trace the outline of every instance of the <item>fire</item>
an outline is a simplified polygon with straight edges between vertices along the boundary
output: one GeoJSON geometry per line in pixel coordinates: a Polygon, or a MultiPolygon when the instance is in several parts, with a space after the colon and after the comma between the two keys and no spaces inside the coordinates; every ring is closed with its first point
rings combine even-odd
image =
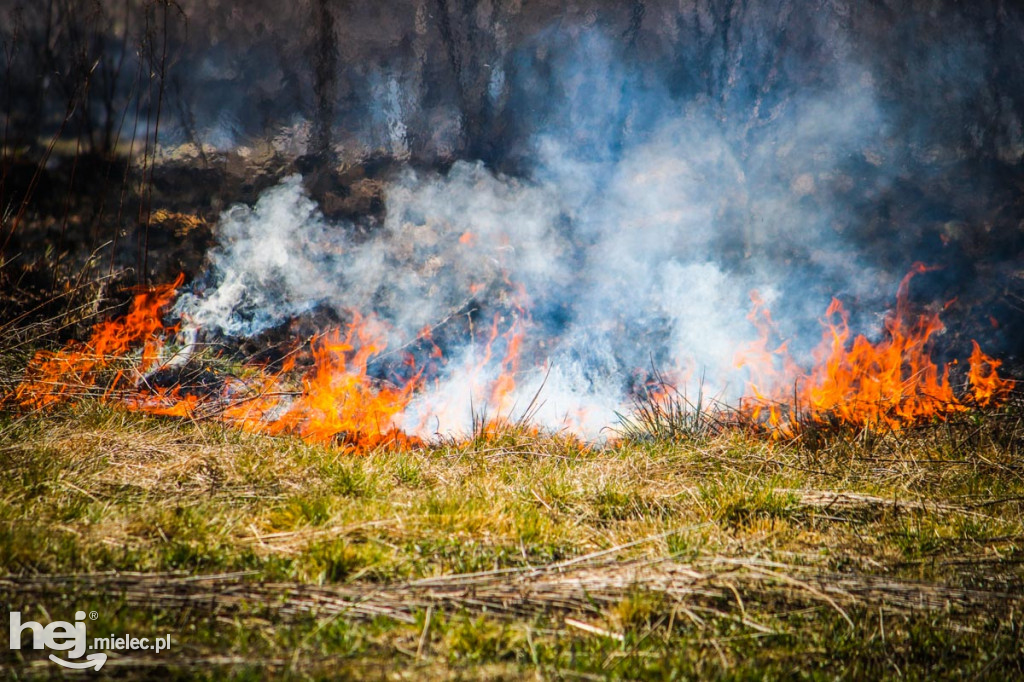
{"type": "MultiPolygon", "coordinates": [[[[276,373],[258,368],[247,378],[226,377],[218,392],[191,392],[179,385],[171,388],[150,385],[148,374],[166,367],[161,361],[180,325],[165,326],[161,317],[184,279],[180,276],[172,283],[135,295],[129,314],[95,326],[87,343],[72,342],[60,351],[40,351],[30,362],[24,379],[13,393],[13,401],[22,408],[45,408],[89,394],[146,413],[178,417],[215,417],[244,429],[272,435],[294,434],[310,442],[335,444],[362,452],[379,446],[409,448],[422,442],[399,427],[400,418],[414,396],[425,387],[424,368],[416,368],[416,359],[409,354],[405,361],[408,376],[394,383],[372,377],[368,366],[387,349],[387,328],[378,320],[355,313],[346,329],[329,330],[312,343],[313,369],[302,379],[298,392],[290,375],[295,363],[289,361],[276,373]]],[[[523,317],[516,316],[506,330],[502,316],[495,315],[480,356],[469,365],[474,390],[479,389],[490,411],[507,409],[518,369],[524,331],[523,317]],[[497,377],[487,381],[483,379],[497,363],[497,377]],[[496,361],[495,349],[505,348],[500,361],[496,361]]],[[[418,336],[427,349],[425,362],[445,363],[441,349],[433,342],[429,327],[418,336]]]]}
{"type": "Polygon", "coordinates": [[[313,347],[315,365],[311,374],[303,380],[301,394],[286,406],[280,416],[267,420],[268,415],[281,408],[280,400],[262,401],[256,405],[244,405],[229,410],[224,417],[247,429],[273,434],[293,433],[310,442],[330,443],[336,440],[370,449],[380,445],[411,445],[418,441],[397,429],[396,418],[407,406],[412,394],[420,386],[419,374],[400,387],[389,386],[373,380],[367,373],[368,362],[386,348],[383,330],[357,314],[345,334],[337,329],[329,331],[313,347]]]}
{"type": "Polygon", "coordinates": [[[840,301],[833,299],[825,314],[822,339],[813,353],[814,367],[805,371],[791,359],[785,343],[770,349],[774,326],[763,301],[754,293],[751,317],[762,336],[737,355],[736,365],[750,371],[749,395],[741,404],[741,412],[755,421],[765,423],[778,435],[791,435],[798,421],[835,422],[858,426],[885,426],[895,429],[967,410],[972,405],[987,406],[1004,401],[1014,387],[1014,381],[1000,378],[996,371],[1001,364],[983,353],[977,343],[973,344],[966,394],[958,397],[949,381],[949,365],[939,367],[929,355],[931,337],[945,329],[936,312],[913,314],[909,302],[909,284],[914,275],[927,271],[926,266],[916,263],[898,287],[896,308],[885,317],[883,338],[874,344],[861,334],[851,339],[848,316],[840,301]]]}
{"type": "MultiPolygon", "coordinates": [[[[15,403],[25,408],[41,408],[87,395],[95,391],[101,379],[100,374],[119,361],[124,361],[131,351],[139,354],[137,370],[143,373],[155,365],[161,346],[158,333],[172,331],[164,328],[159,314],[173,299],[184,278],[180,275],[173,283],[135,294],[128,315],[94,325],[89,341],[82,343],[72,341],[60,352],[38,351],[29,364],[25,379],[15,389],[13,397],[15,403]]],[[[119,370],[110,384],[109,389],[119,386],[126,377],[124,370],[119,370]]]]}
{"type": "MultiPolygon", "coordinates": [[[[497,312],[479,343],[479,351],[475,346],[469,349],[460,360],[447,365],[446,380],[435,379],[431,385],[423,384],[424,407],[418,410],[419,418],[413,430],[422,433],[430,432],[438,421],[445,423],[461,423],[469,408],[475,433],[495,434],[511,422],[509,418],[516,406],[513,397],[528,320],[522,308],[517,306],[510,318],[497,312]]],[[[432,344],[434,351],[440,355],[440,350],[432,344]]],[[[441,356],[442,363],[447,361],[441,356]]]]}
{"type": "Polygon", "coordinates": [[[972,340],[973,351],[969,359],[970,366],[968,376],[970,383],[973,388],[973,398],[980,406],[986,406],[1004,401],[1014,386],[1014,381],[1000,379],[996,370],[1001,366],[1002,362],[991,357],[982,352],[977,342],[972,340]]]}
{"type": "MultiPolygon", "coordinates": [[[[484,417],[474,425],[480,434],[495,434],[517,406],[513,402],[529,320],[527,292],[507,281],[510,291],[506,313],[496,313],[459,362],[450,362],[433,339],[431,328],[424,328],[416,339],[417,355],[402,349],[404,363],[385,380],[373,371],[373,363],[385,357],[389,328],[377,318],[353,312],[346,328],[329,330],[312,342],[313,367],[299,382],[291,359],[274,372],[264,367],[248,367],[235,376],[208,371],[213,379],[206,388],[164,387],[152,377],[182,365],[167,359],[181,325],[165,325],[162,317],[184,279],[179,276],[173,283],[137,293],[127,315],[95,325],[87,342],[72,342],[60,351],[41,351],[30,361],[25,377],[8,399],[24,409],[40,409],[90,396],[140,411],[175,417],[217,418],[245,430],[273,435],[293,434],[312,442],[363,451],[379,447],[408,448],[422,443],[415,434],[428,432],[427,419],[455,419],[452,411],[472,408],[484,417]],[[423,396],[428,410],[418,412],[424,422],[406,432],[411,403],[423,396]],[[441,367],[449,385],[440,385],[441,367]]],[[[936,364],[929,354],[934,336],[944,329],[937,312],[914,313],[907,296],[911,279],[928,268],[917,264],[899,285],[895,308],[885,317],[883,338],[875,343],[851,333],[847,311],[834,299],[824,315],[822,339],[813,353],[814,363],[810,370],[798,366],[779,337],[766,302],[754,292],[749,319],[760,335],[737,354],[736,364],[749,378],[739,413],[777,437],[792,436],[802,424],[822,423],[899,428],[971,409],[1001,404],[1014,388],[1014,382],[999,376],[1000,361],[987,356],[975,342],[969,360],[967,391],[956,392],[950,381],[950,366],[936,364]]]]}

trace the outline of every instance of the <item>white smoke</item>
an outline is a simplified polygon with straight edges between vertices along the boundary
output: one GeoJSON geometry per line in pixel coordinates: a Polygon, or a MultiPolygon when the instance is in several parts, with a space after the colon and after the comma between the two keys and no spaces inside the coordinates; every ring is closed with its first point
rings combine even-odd
{"type": "MultiPolygon", "coordinates": [[[[818,184],[840,181],[841,165],[881,123],[870,82],[854,68],[839,74],[834,90],[794,94],[770,115],[741,127],[723,120],[698,101],[682,108],[659,91],[632,93],[610,62],[605,43],[594,41],[567,80],[574,88],[564,104],[570,113],[534,140],[535,167],[527,177],[514,178],[492,172],[479,163],[456,162],[447,173],[402,172],[386,186],[386,218],[365,240],[353,241],[351,226],[326,222],[295,175],[265,193],[253,207],[236,206],[224,214],[217,229],[220,245],[210,255],[209,285],[180,298],[177,311],[199,328],[248,337],[318,306],[375,315],[388,326],[392,349],[412,342],[420,331],[480,306],[491,312],[481,293],[506,296],[521,285],[529,301],[525,351],[515,393],[504,407],[513,420],[530,406],[539,426],[597,437],[627,403],[631,373],[655,366],[689,376],[694,385],[680,387],[695,394],[703,377],[704,389],[730,400],[742,393],[743,377],[734,367],[735,353],[757,335],[747,319],[752,288],[771,301],[783,301],[779,283],[800,289],[803,275],[823,268],[843,290],[872,294],[863,264],[846,254],[830,208],[807,200],[818,184]],[[647,120],[643,133],[617,131],[624,141],[614,153],[593,149],[593,140],[607,134],[594,107],[626,110],[625,122],[647,120]]],[[[465,432],[471,421],[471,405],[481,408],[500,362],[492,362],[481,371],[475,360],[478,340],[468,337],[445,348],[449,363],[412,403],[401,425],[422,434],[465,432]]],[[[813,328],[826,302],[806,290],[777,315],[789,331],[813,328]]],[[[385,92],[397,145],[404,141],[393,80],[385,92]]]]}
{"type": "Polygon", "coordinates": [[[176,309],[189,323],[203,329],[218,330],[230,336],[248,337],[306,311],[327,294],[331,285],[325,276],[330,260],[332,239],[342,236],[343,232],[327,227],[315,204],[302,192],[300,176],[291,176],[264,194],[252,209],[238,204],[223,214],[218,225],[219,246],[209,253],[210,275],[214,283],[211,289],[194,291],[179,297],[176,309]]]}

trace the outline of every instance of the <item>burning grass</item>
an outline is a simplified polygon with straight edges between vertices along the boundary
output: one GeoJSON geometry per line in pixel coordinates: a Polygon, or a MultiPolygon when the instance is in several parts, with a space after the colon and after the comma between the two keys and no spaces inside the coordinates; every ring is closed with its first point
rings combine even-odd
{"type": "MultiPolygon", "coordinates": [[[[613,447],[582,449],[573,441],[518,431],[404,451],[378,446],[359,458],[327,445],[224,428],[218,423],[159,419],[87,400],[43,414],[3,416],[0,442],[7,464],[0,475],[0,589],[6,601],[35,615],[63,613],[66,604],[97,610],[110,631],[172,630],[181,646],[159,660],[134,654],[111,658],[110,673],[217,678],[380,676],[487,678],[568,677],[659,678],[674,671],[696,676],[979,676],[1005,679],[1020,674],[1024,479],[1018,462],[1021,433],[977,415],[974,427],[950,423],[808,449],[728,431],[696,441],[623,442],[613,447]]],[[[8,659],[9,672],[46,674],[48,664],[8,659]]]]}
{"type": "MultiPolygon", "coordinates": [[[[967,390],[953,393],[948,370],[931,363],[925,352],[938,317],[912,318],[901,297],[881,342],[847,341],[844,323],[826,329],[831,344],[790,404],[761,393],[730,409],[698,391],[691,397],[656,370],[609,443],[598,445],[531,425],[532,402],[517,419],[502,419],[519,370],[524,318],[494,322],[481,333],[482,356],[468,360],[470,368],[500,367],[497,377],[476,386],[485,397],[465,438],[419,439],[396,426],[396,416],[430,378],[430,367],[409,359],[401,381],[375,378],[369,364],[384,352],[383,334],[374,319],[354,316],[349,326],[317,337],[304,374],[290,352],[273,365],[246,363],[178,343],[163,316],[177,283],[137,292],[128,315],[98,323],[88,340],[37,353],[7,391],[7,411],[0,413],[0,574],[5,601],[43,619],[70,603],[102,612],[102,625],[113,631],[172,629],[183,646],[159,660],[130,654],[109,660],[111,674],[222,678],[373,676],[659,678],[674,673],[697,677],[976,676],[1002,679],[1023,672],[1018,620],[1022,598],[1024,401],[976,346],[967,390]],[[871,409],[807,401],[828,384],[844,391],[874,390],[871,409]],[[875,390],[887,377],[892,395],[875,390]]],[[[3,663],[16,675],[49,670],[32,656],[3,663]]],[[[781,350],[770,361],[793,369],[781,350]]]]}
{"type": "MultiPolygon", "coordinates": [[[[165,325],[162,318],[182,282],[181,276],[172,283],[136,293],[128,314],[95,325],[87,341],[71,341],[63,349],[38,351],[29,362],[22,379],[3,397],[6,402],[20,409],[43,409],[89,397],[117,403],[131,410],[172,417],[218,419],[242,429],[271,435],[294,434],[310,442],[337,444],[351,450],[365,451],[381,445],[402,449],[418,446],[423,440],[397,427],[398,418],[426,382],[425,368],[417,368],[415,355],[404,353],[403,374],[392,381],[372,376],[367,365],[386,350],[385,329],[377,319],[354,312],[345,330],[335,328],[318,335],[310,345],[313,367],[301,380],[293,376],[294,360],[288,357],[275,371],[257,365],[233,366],[214,356],[199,354],[194,341],[174,344],[183,324],[165,325]]],[[[467,395],[484,395],[483,410],[507,411],[510,393],[514,390],[522,335],[521,323],[515,318],[503,329],[498,314],[481,338],[481,354],[466,361],[467,395]],[[497,375],[490,378],[492,367],[498,367],[497,375]]],[[[443,359],[426,328],[415,341],[427,347],[430,359],[443,359]]],[[[474,425],[473,432],[485,433],[500,426],[500,418],[493,424],[474,425]]]]}
{"type": "Polygon", "coordinates": [[[898,287],[895,307],[885,316],[883,337],[874,344],[862,335],[851,339],[848,316],[839,299],[834,299],[825,314],[823,337],[813,354],[815,364],[807,371],[790,358],[785,340],[772,350],[769,342],[775,332],[770,313],[756,294],[750,319],[761,331],[761,338],[737,355],[737,365],[751,369],[748,397],[741,401],[740,412],[756,422],[763,420],[777,437],[794,437],[806,426],[837,425],[896,430],[978,407],[1000,404],[1010,396],[1015,382],[999,376],[1000,361],[986,355],[974,341],[964,391],[956,392],[950,380],[950,365],[939,366],[931,357],[931,338],[944,329],[937,312],[914,312],[909,303],[909,289],[912,278],[931,269],[917,262],[898,287]]]}
{"type": "MultiPolygon", "coordinates": [[[[137,293],[127,315],[97,324],[86,342],[73,341],[59,351],[38,351],[6,401],[23,409],[39,409],[91,395],[113,400],[131,409],[166,416],[218,419],[246,430],[274,435],[295,434],[310,442],[339,444],[350,450],[365,451],[383,445],[402,450],[422,445],[428,422],[468,406],[430,400],[418,426],[404,418],[413,400],[430,392],[430,377],[439,382],[440,366],[450,362],[425,328],[414,342],[421,354],[402,348],[402,369],[382,380],[369,367],[387,348],[387,329],[381,321],[353,310],[346,329],[330,329],[311,342],[313,367],[299,382],[292,375],[294,359],[287,359],[276,369],[254,366],[214,371],[210,359],[197,354],[194,328],[184,334],[188,342],[174,346],[187,319],[168,326],[162,320],[182,281],[181,276],[173,283],[137,293]],[[199,371],[185,372],[198,359],[199,371]]],[[[736,367],[748,373],[747,392],[735,408],[705,400],[702,383],[693,402],[676,385],[689,383],[653,371],[652,379],[634,395],[634,413],[620,417],[620,433],[628,438],[700,438],[732,427],[777,439],[820,439],[823,433],[898,431],[1005,403],[1013,393],[1015,382],[998,374],[1002,362],[985,354],[974,341],[963,388],[956,392],[950,378],[950,365],[939,366],[931,357],[931,337],[944,329],[937,313],[912,311],[907,298],[912,277],[929,269],[917,263],[900,284],[894,309],[886,316],[883,337],[875,343],[860,335],[851,340],[848,318],[839,300],[833,300],[823,321],[824,333],[810,369],[803,369],[790,355],[785,341],[772,348],[776,330],[764,302],[755,294],[750,319],[761,336],[736,355],[736,367]]],[[[512,413],[529,315],[519,302],[509,323],[496,313],[488,331],[479,335],[480,352],[466,356],[464,396],[484,398],[479,414],[498,414],[492,425],[474,415],[471,436],[502,430],[502,420],[512,413]]],[[[539,392],[514,421],[520,429],[527,429],[539,392]]],[[[526,301],[526,293],[518,288],[515,300],[526,301]]]]}

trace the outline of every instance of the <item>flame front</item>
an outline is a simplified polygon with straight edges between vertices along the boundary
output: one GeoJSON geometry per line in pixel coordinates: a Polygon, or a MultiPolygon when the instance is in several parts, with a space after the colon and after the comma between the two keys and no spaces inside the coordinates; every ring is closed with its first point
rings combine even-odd
{"type": "Polygon", "coordinates": [[[909,283],[914,276],[929,269],[917,263],[899,284],[896,308],[885,317],[883,338],[875,344],[860,334],[851,340],[848,315],[839,300],[833,299],[825,314],[823,337],[813,353],[815,364],[806,372],[791,358],[785,344],[769,351],[769,339],[775,330],[762,299],[754,293],[754,319],[762,337],[737,355],[737,366],[750,371],[749,397],[743,399],[740,410],[756,422],[766,423],[776,435],[792,435],[799,422],[837,423],[858,426],[886,426],[893,430],[966,410],[973,406],[987,406],[1003,402],[1014,388],[1014,381],[1000,378],[996,371],[1001,363],[984,354],[975,341],[969,361],[968,390],[959,398],[951,386],[948,365],[939,367],[929,355],[931,337],[945,329],[937,313],[913,314],[909,302],[909,283]]]}
{"type": "MultiPolygon", "coordinates": [[[[174,299],[177,289],[185,279],[182,274],[171,284],[159,286],[135,295],[129,313],[125,316],[102,322],[94,326],[89,340],[85,343],[71,342],[60,352],[39,351],[30,362],[24,379],[14,390],[13,399],[16,404],[28,408],[42,408],[95,393],[103,378],[101,374],[133,353],[138,355],[135,371],[146,372],[156,363],[163,336],[177,330],[165,328],[161,321],[161,311],[174,299]]],[[[114,389],[124,382],[126,375],[123,369],[118,371],[109,383],[108,390],[114,389]]]]}
{"type": "MultiPolygon", "coordinates": [[[[401,418],[413,397],[424,387],[423,370],[416,370],[413,356],[406,357],[412,374],[395,384],[372,377],[368,364],[387,350],[386,327],[374,318],[355,313],[346,330],[330,329],[311,344],[314,364],[296,392],[290,375],[295,363],[289,361],[277,372],[257,368],[246,379],[230,378],[216,394],[190,392],[178,385],[168,389],[151,385],[146,376],[164,366],[160,360],[167,354],[168,342],[179,330],[179,325],[165,326],[161,318],[183,280],[180,276],[172,283],[135,295],[129,314],[96,325],[86,343],[72,342],[60,351],[39,351],[30,362],[24,378],[10,397],[20,408],[42,409],[89,395],[152,414],[181,417],[214,416],[246,430],[275,435],[294,434],[310,442],[331,443],[361,451],[381,446],[406,448],[421,444],[421,439],[400,429],[401,418]]],[[[504,331],[502,317],[495,315],[478,360],[469,363],[464,374],[471,394],[483,396],[487,409],[499,414],[509,406],[509,394],[514,390],[523,336],[523,319],[517,316],[504,331]],[[495,359],[494,347],[504,346],[496,377],[486,382],[495,359]]],[[[430,330],[424,329],[419,338],[430,343],[430,361],[445,361],[440,350],[430,339],[430,330]]]]}
{"type": "MultiPolygon", "coordinates": [[[[409,448],[422,442],[415,434],[426,432],[425,416],[410,432],[405,429],[414,400],[425,399],[429,415],[468,409],[473,400],[483,400],[482,413],[496,416],[480,425],[485,433],[511,411],[529,317],[525,290],[517,289],[511,320],[496,314],[481,338],[480,352],[468,352],[464,364],[450,363],[445,376],[459,385],[458,398],[431,404],[430,397],[443,392],[409,353],[402,378],[390,382],[371,375],[370,364],[387,350],[387,327],[374,317],[353,313],[350,325],[321,334],[312,344],[313,367],[298,384],[292,379],[294,364],[288,361],[278,371],[250,367],[243,377],[222,377],[216,390],[198,391],[177,385],[167,389],[151,385],[150,376],[174,363],[165,357],[179,326],[164,326],[162,316],[183,280],[181,276],[172,283],[136,294],[127,315],[94,326],[88,342],[70,342],[62,351],[36,353],[23,379],[9,398],[21,408],[38,409],[91,396],[155,414],[185,417],[216,417],[246,430],[274,435],[293,434],[313,443],[331,443],[360,452],[380,446],[409,448]]],[[[747,421],[777,437],[790,436],[807,423],[836,423],[857,426],[883,426],[894,429],[1006,401],[1015,383],[998,375],[1001,362],[985,354],[975,341],[970,357],[966,392],[954,392],[948,366],[938,366],[928,354],[933,337],[944,329],[937,312],[913,313],[907,297],[911,278],[927,268],[916,264],[898,288],[896,307],[885,319],[883,338],[874,344],[862,335],[851,338],[848,315],[839,300],[833,300],[823,318],[823,334],[810,369],[801,368],[780,340],[766,303],[755,293],[749,319],[760,335],[737,354],[736,365],[750,377],[739,411],[747,421]]],[[[418,339],[428,350],[424,362],[445,365],[448,361],[425,328],[418,339]]]]}

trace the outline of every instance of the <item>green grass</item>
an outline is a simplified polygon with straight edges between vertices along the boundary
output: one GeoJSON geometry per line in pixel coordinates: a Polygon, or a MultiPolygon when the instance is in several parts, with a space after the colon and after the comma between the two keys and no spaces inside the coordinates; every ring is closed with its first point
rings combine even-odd
{"type": "MultiPolygon", "coordinates": [[[[7,607],[35,620],[70,620],[75,610],[97,611],[89,636],[116,631],[141,636],[172,633],[175,644],[168,653],[115,652],[98,676],[221,679],[453,678],[458,679],[752,679],[1011,678],[1023,674],[1024,486],[1018,434],[1009,434],[998,415],[901,434],[836,434],[810,444],[774,444],[728,430],[680,439],[678,429],[598,448],[514,429],[405,453],[383,451],[357,456],[289,439],[247,434],[213,424],[152,418],[86,402],[48,414],[0,414],[0,592],[7,607]]],[[[0,662],[9,678],[60,676],[60,670],[37,651],[2,648],[0,662]]]]}

